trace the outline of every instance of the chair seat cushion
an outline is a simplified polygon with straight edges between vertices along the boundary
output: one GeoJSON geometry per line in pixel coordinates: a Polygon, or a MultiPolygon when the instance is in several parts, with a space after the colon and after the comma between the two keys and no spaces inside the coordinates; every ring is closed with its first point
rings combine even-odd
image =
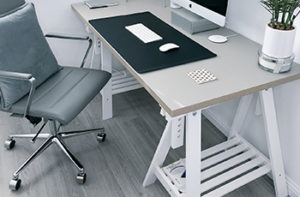
{"type": "MultiPolygon", "coordinates": [[[[11,12],[10,12],[5,15],[0,16],[0,70],[5,71],[18,72],[32,74],[36,80],[36,84],[39,85],[60,69],[60,68],[47,42],[39,25],[33,3],[28,3],[11,12]]],[[[4,78],[0,78],[1,107],[6,110],[10,108],[12,104],[13,104],[29,92],[30,88],[30,84],[25,81],[20,81],[4,78]]]]}
{"type": "MultiPolygon", "coordinates": [[[[91,69],[87,69],[68,67],[63,67],[63,69],[59,71],[36,89],[30,110],[28,114],[29,115],[37,117],[43,117],[52,120],[57,120],[63,125],[68,123],[80,113],[86,106],[100,91],[111,77],[110,73],[103,71],[91,69]]],[[[22,114],[25,108],[28,95],[14,104],[10,110],[10,112],[22,114]]]]}

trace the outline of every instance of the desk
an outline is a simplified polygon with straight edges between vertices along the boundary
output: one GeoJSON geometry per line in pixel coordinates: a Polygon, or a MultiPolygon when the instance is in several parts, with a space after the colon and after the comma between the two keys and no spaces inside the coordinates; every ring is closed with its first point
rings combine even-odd
{"type": "MultiPolygon", "coordinates": [[[[295,64],[291,72],[278,75],[269,73],[257,67],[257,51],[261,46],[240,35],[232,38],[225,44],[215,44],[208,41],[207,37],[212,34],[230,35],[234,32],[224,28],[194,35],[189,35],[178,28],[181,32],[210,50],[219,55],[215,58],[191,63],[144,74],[137,74],[126,61],[88,22],[92,19],[128,14],[145,11],[149,11],[171,25],[170,20],[170,9],[163,7],[160,1],[132,0],[127,3],[122,3],[118,6],[102,9],[96,9],[90,10],[82,3],[72,5],[72,7],[86,25],[91,29],[101,42],[102,69],[111,71],[111,54],[117,57],[120,61],[161,106],[162,110],[161,114],[165,116],[168,122],[165,129],[143,184],[145,187],[158,179],[172,196],[221,196],[259,177],[272,171],[276,194],[278,196],[287,196],[287,192],[279,138],[275,107],[272,88],[278,85],[286,83],[300,78],[300,66],[295,64]],[[228,142],[226,142],[201,152],[201,110],[219,103],[241,97],[241,99],[232,126],[228,142]],[[270,160],[263,155],[239,135],[240,130],[247,113],[254,92],[259,92],[265,124],[270,160]],[[176,148],[184,145],[184,131],[186,135],[185,139],[186,153],[186,183],[185,192],[181,193],[170,181],[161,168],[170,148],[176,148]],[[218,78],[216,81],[200,85],[197,84],[187,76],[187,73],[201,68],[206,68],[218,78]],[[226,171],[237,163],[242,164],[237,167],[226,171]],[[202,180],[211,177],[215,177],[207,181],[200,184],[202,180]],[[219,187],[214,187],[220,184],[225,184],[219,187]],[[225,160],[229,162],[218,163],[225,160]]],[[[111,83],[102,91],[103,97],[104,117],[108,118],[112,116],[111,104],[111,83]]]]}

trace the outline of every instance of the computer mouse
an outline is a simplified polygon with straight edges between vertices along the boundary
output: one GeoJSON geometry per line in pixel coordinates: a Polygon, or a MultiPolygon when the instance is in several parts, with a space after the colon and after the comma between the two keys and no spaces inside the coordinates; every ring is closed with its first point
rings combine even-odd
{"type": "Polygon", "coordinates": [[[212,35],[207,38],[212,42],[217,43],[224,43],[228,41],[228,40],[226,36],[218,35],[212,35]]]}
{"type": "Polygon", "coordinates": [[[159,47],[159,50],[162,52],[167,52],[174,49],[178,49],[180,47],[176,44],[172,43],[167,43],[162,45],[159,47]]]}

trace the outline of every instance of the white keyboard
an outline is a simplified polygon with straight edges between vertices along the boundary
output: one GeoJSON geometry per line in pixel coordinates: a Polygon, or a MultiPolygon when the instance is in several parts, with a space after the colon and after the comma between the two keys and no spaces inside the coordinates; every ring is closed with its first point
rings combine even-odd
{"type": "Polygon", "coordinates": [[[162,37],[157,34],[147,27],[142,24],[142,23],[132,25],[124,27],[137,37],[145,43],[148,43],[160,40],[162,40],[162,37]]]}

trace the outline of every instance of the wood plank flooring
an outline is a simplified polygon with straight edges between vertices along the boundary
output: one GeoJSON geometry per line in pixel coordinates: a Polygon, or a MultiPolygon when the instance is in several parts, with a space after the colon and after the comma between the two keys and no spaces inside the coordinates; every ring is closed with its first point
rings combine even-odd
{"type": "MultiPolygon", "coordinates": [[[[83,185],[78,185],[75,180],[77,172],[73,165],[60,150],[54,145],[42,154],[21,173],[22,186],[18,192],[11,192],[7,187],[13,173],[41,143],[41,140],[32,145],[28,140],[18,140],[15,149],[8,151],[0,147],[0,197],[13,197],[17,196],[28,197],[97,197],[165,197],[169,196],[160,183],[156,181],[153,185],[143,189],[142,183],[166,122],[159,114],[160,107],[144,89],[139,89],[113,96],[114,110],[114,118],[101,122],[101,99],[98,95],[78,117],[62,129],[67,131],[87,128],[104,127],[107,134],[107,141],[101,144],[96,141],[95,134],[90,134],[66,139],[65,142],[85,167],[87,174],[87,182],[83,185]]],[[[267,177],[263,177],[227,195],[229,197],[268,197],[275,196],[272,180],[267,177]]],[[[26,120],[10,117],[8,113],[0,112],[0,140],[2,144],[10,133],[26,133],[33,132],[33,129],[26,120]]],[[[220,133],[207,119],[203,118],[203,131],[202,144],[204,149],[226,140],[225,136],[220,133]]],[[[166,162],[168,163],[184,157],[184,147],[177,150],[171,150],[166,162]]]]}

